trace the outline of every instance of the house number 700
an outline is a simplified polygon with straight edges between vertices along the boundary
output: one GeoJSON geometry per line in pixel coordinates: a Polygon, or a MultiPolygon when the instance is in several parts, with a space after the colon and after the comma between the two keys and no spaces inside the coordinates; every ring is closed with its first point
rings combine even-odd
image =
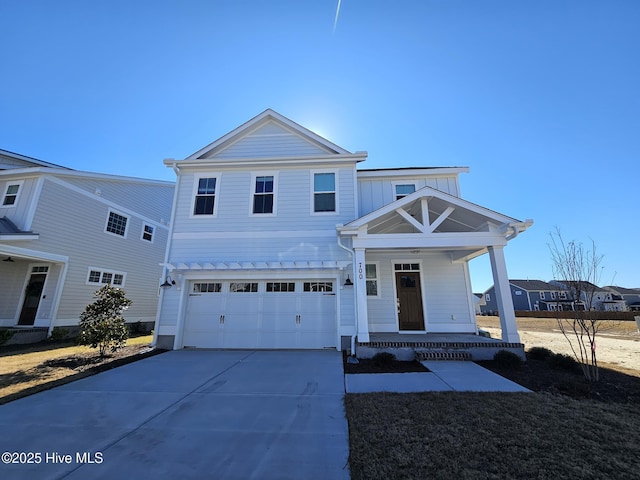
{"type": "Polygon", "coordinates": [[[363,273],[362,264],[360,261],[359,266],[358,272],[359,276],[359,279],[362,279],[363,277],[363,273]]]}

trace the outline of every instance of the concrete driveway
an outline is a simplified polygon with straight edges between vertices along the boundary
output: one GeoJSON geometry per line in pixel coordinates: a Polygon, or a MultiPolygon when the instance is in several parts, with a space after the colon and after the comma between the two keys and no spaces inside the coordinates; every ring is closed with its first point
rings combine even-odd
{"type": "Polygon", "coordinates": [[[14,460],[33,463],[11,464],[0,463],[0,479],[119,479],[123,478],[220,479],[348,479],[348,429],[343,406],[344,382],[341,353],[326,351],[200,351],[169,352],[0,406],[0,452],[18,452],[14,460]]]}

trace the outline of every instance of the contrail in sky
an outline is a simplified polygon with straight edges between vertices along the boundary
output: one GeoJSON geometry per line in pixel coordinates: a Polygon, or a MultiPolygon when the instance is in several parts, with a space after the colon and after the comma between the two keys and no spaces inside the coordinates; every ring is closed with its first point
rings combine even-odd
{"type": "Polygon", "coordinates": [[[333,30],[335,32],[337,25],[338,20],[341,6],[341,0],[338,0],[336,12],[334,21],[333,30]]]}

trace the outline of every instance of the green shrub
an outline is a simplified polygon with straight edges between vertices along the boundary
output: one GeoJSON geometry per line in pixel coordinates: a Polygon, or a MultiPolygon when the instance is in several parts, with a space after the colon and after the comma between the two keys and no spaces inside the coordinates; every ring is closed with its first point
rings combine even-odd
{"type": "Polygon", "coordinates": [[[101,356],[105,356],[108,349],[113,352],[125,345],[129,334],[122,312],[132,303],[125,295],[124,291],[107,284],[94,293],[98,299],[93,303],[88,305],[80,317],[80,334],[78,338],[78,343],[98,348],[101,356]]]}
{"type": "Polygon", "coordinates": [[[49,340],[55,341],[65,339],[69,333],[69,330],[62,327],[54,327],[49,337],[49,340]]]}
{"type": "Polygon", "coordinates": [[[544,347],[531,347],[527,352],[527,357],[532,360],[546,361],[555,354],[552,351],[544,347]]]}
{"type": "Polygon", "coordinates": [[[549,367],[557,370],[565,370],[575,372],[580,372],[581,370],[580,365],[573,356],[568,355],[564,354],[557,353],[550,356],[547,360],[549,367]]]}
{"type": "Polygon", "coordinates": [[[138,322],[128,324],[129,332],[132,334],[139,334],[146,333],[147,331],[146,326],[140,321],[136,321],[138,322]]]}
{"type": "Polygon", "coordinates": [[[504,350],[499,350],[494,356],[494,361],[497,367],[507,369],[515,369],[521,367],[523,362],[521,358],[516,354],[510,351],[504,350]]]}
{"type": "Polygon", "coordinates": [[[372,358],[373,364],[381,368],[390,366],[396,359],[395,355],[391,353],[387,352],[379,352],[372,358]]]}
{"type": "Polygon", "coordinates": [[[8,329],[0,329],[0,345],[4,344],[12,338],[15,332],[14,330],[8,329]]]}

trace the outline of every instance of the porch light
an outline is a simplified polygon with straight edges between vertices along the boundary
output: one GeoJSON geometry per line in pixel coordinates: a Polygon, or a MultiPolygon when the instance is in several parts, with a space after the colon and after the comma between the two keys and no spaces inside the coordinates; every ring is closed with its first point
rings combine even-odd
{"type": "Polygon", "coordinates": [[[347,278],[344,283],[344,286],[353,286],[353,282],[350,279],[349,275],[348,274],[347,278]]]}
{"type": "Polygon", "coordinates": [[[164,289],[170,288],[177,283],[168,275],[163,283],[159,286],[164,289]]]}
{"type": "Polygon", "coordinates": [[[14,261],[11,256],[8,256],[7,258],[2,261],[6,262],[10,262],[13,263],[14,261]]]}

